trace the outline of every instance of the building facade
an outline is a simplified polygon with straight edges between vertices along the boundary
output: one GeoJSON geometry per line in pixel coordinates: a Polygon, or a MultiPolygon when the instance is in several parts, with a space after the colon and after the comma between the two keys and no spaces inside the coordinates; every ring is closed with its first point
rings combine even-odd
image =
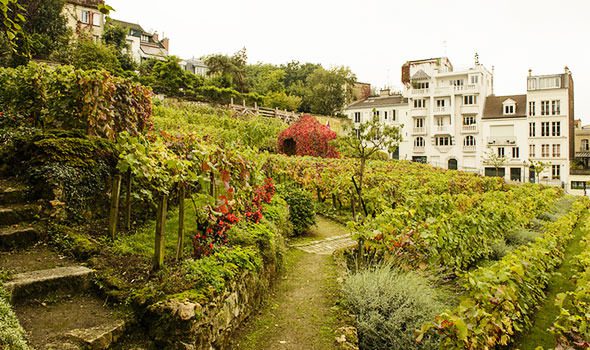
{"type": "Polygon", "coordinates": [[[110,23],[113,25],[120,26],[127,30],[127,38],[128,49],[134,61],[139,64],[150,59],[163,60],[168,56],[169,48],[169,39],[167,38],[159,39],[159,35],[156,33],[151,33],[146,31],[138,24],[121,21],[112,19],[110,23]]]}
{"type": "Polygon", "coordinates": [[[101,40],[104,31],[105,21],[105,16],[99,11],[98,6],[105,2],[102,0],[67,0],[64,5],[63,12],[66,18],[67,27],[71,29],[75,37],[87,37],[97,41],[101,40]]]}
{"type": "Polygon", "coordinates": [[[192,59],[184,60],[180,62],[180,66],[185,70],[197,75],[202,76],[206,76],[209,70],[208,66],[201,60],[193,58],[192,59]]]}
{"type": "MultiPolygon", "coordinates": [[[[476,54],[472,67],[456,71],[447,57],[408,61],[402,67],[402,79],[404,90],[395,103],[385,107],[407,112],[398,116],[396,122],[401,128],[403,139],[399,147],[399,158],[426,163],[443,168],[469,171],[488,176],[500,176],[512,182],[539,182],[570,189],[570,163],[576,154],[574,139],[574,118],[573,79],[570,71],[566,68],[564,73],[551,75],[532,75],[531,70],[526,80],[527,88],[525,95],[495,96],[493,92],[493,72],[481,65],[476,54]],[[537,175],[531,165],[539,161],[546,165],[541,173],[537,175]],[[502,165],[491,161],[495,158],[503,158],[502,165]]],[[[381,116],[384,107],[369,101],[379,99],[371,97],[346,107],[345,113],[355,122],[361,122],[375,110],[381,116]]]]}
{"type": "Polygon", "coordinates": [[[574,160],[572,163],[570,171],[570,181],[569,192],[580,195],[590,195],[590,125],[584,126],[581,125],[581,121],[577,120],[575,124],[575,138],[574,147],[575,153],[574,160]]]}

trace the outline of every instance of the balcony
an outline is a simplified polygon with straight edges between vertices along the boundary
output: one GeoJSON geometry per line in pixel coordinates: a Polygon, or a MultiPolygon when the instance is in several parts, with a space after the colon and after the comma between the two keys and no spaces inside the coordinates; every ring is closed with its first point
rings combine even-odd
{"type": "Polygon", "coordinates": [[[411,91],[411,95],[414,96],[422,96],[427,95],[430,93],[430,89],[428,88],[417,89],[413,88],[411,91]]]}
{"type": "Polygon", "coordinates": [[[446,106],[444,107],[434,107],[433,113],[436,115],[450,114],[450,107],[446,107],[446,106]]]}
{"type": "Polygon", "coordinates": [[[425,135],[426,133],[426,128],[424,127],[414,127],[412,130],[412,134],[415,135],[425,135]]]}
{"type": "Polygon", "coordinates": [[[476,124],[472,124],[470,125],[462,125],[462,127],[461,131],[464,133],[477,133],[478,131],[478,125],[476,124]]]}
{"type": "Polygon", "coordinates": [[[440,153],[447,153],[451,150],[452,146],[448,145],[443,145],[445,146],[435,146],[435,147],[439,152],[440,153]]]}
{"type": "Polygon", "coordinates": [[[466,85],[454,86],[454,90],[456,93],[460,93],[467,92],[465,93],[477,91],[477,85],[472,84],[468,84],[466,85]]]}
{"type": "Polygon", "coordinates": [[[434,127],[434,134],[451,134],[451,126],[449,125],[438,125],[434,127]]]}
{"type": "Polygon", "coordinates": [[[411,116],[414,117],[423,117],[427,115],[427,109],[425,108],[415,108],[411,109],[411,116]]]}
{"type": "Polygon", "coordinates": [[[413,148],[413,152],[416,153],[424,153],[425,151],[425,147],[423,146],[414,146],[413,148]]]}
{"type": "Polygon", "coordinates": [[[475,115],[479,114],[479,106],[477,105],[461,105],[460,109],[460,113],[462,114],[471,115],[475,115]]]}
{"type": "Polygon", "coordinates": [[[570,169],[570,175],[590,175],[590,169],[570,169]]]}
{"type": "Polygon", "coordinates": [[[453,90],[452,87],[448,86],[446,87],[439,87],[435,88],[435,95],[443,95],[450,96],[453,90]]]}
{"type": "Polygon", "coordinates": [[[516,137],[512,136],[502,136],[500,137],[488,137],[487,140],[487,144],[490,145],[502,146],[503,145],[515,145],[516,143],[516,137]]]}
{"type": "Polygon", "coordinates": [[[475,145],[471,146],[468,146],[464,145],[463,148],[463,152],[467,153],[471,153],[476,152],[476,147],[475,145]]]}

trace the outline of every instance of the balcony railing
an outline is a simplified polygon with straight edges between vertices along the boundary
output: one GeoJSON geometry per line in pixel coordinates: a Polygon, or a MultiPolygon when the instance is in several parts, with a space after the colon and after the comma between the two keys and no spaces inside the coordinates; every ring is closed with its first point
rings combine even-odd
{"type": "Polygon", "coordinates": [[[414,127],[412,131],[413,134],[415,135],[426,134],[426,128],[424,127],[414,127]]]}
{"type": "Polygon", "coordinates": [[[419,117],[426,116],[427,114],[427,109],[425,108],[414,108],[412,109],[411,110],[411,115],[415,117],[419,117]]]}
{"type": "Polygon", "coordinates": [[[462,125],[462,131],[465,132],[477,132],[478,130],[478,125],[476,124],[472,124],[468,125],[462,125]]]}
{"type": "Polygon", "coordinates": [[[487,144],[490,145],[512,145],[516,144],[516,137],[512,136],[502,136],[500,137],[488,137],[487,140],[487,144]]]}
{"type": "Polygon", "coordinates": [[[454,86],[454,90],[457,92],[469,92],[474,91],[477,89],[477,85],[473,84],[469,84],[465,85],[462,85],[454,86]]]}
{"type": "Polygon", "coordinates": [[[449,125],[438,125],[434,127],[434,132],[437,134],[449,134],[451,130],[451,126],[449,125]]]}
{"type": "Polygon", "coordinates": [[[474,145],[470,146],[464,145],[463,147],[463,151],[466,152],[475,152],[476,150],[476,146],[474,145]]]}
{"type": "Polygon", "coordinates": [[[445,106],[446,107],[435,107],[434,110],[434,114],[446,114],[450,113],[450,108],[445,106]]]}
{"type": "Polygon", "coordinates": [[[425,95],[429,93],[430,91],[430,89],[429,88],[415,89],[416,88],[412,89],[412,95],[416,96],[419,95],[425,95]]]}
{"type": "Polygon", "coordinates": [[[425,151],[425,147],[423,146],[414,146],[413,148],[413,152],[416,153],[424,153],[425,151]]]}

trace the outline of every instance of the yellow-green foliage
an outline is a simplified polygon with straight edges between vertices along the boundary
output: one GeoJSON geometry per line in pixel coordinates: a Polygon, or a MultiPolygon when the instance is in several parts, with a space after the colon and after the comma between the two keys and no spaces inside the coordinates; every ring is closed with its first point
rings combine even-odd
{"type": "Polygon", "coordinates": [[[21,350],[28,350],[29,348],[25,340],[25,334],[9,304],[7,294],[0,283],[0,349],[21,350]]]}

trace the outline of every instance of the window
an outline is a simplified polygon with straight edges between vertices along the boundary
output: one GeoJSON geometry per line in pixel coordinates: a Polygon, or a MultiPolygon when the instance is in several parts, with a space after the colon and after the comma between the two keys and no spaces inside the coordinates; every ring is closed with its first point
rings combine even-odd
{"type": "Polygon", "coordinates": [[[447,146],[451,145],[450,137],[448,136],[439,136],[435,138],[435,142],[436,146],[447,146]]]}
{"type": "Polygon", "coordinates": [[[549,144],[543,144],[542,147],[542,152],[541,157],[545,158],[549,157],[549,144]]]}
{"type": "Polygon", "coordinates": [[[588,139],[582,139],[581,142],[581,151],[588,151],[590,150],[590,146],[589,141],[588,139]]]}
{"type": "Polygon", "coordinates": [[[142,34],[141,37],[141,42],[149,42],[149,37],[146,35],[142,34]]]}
{"type": "Polygon", "coordinates": [[[429,87],[429,82],[415,82],[413,85],[414,89],[428,89],[429,87]]]}
{"type": "Polygon", "coordinates": [[[380,111],[376,110],[374,110],[373,113],[373,117],[379,118],[380,114],[380,111]]]}
{"type": "Polygon", "coordinates": [[[531,157],[535,157],[535,146],[536,145],[532,144],[530,145],[529,146],[529,156],[531,157]]]}
{"type": "Polygon", "coordinates": [[[387,120],[388,118],[388,111],[384,111],[384,120],[387,120]]]}
{"type": "Polygon", "coordinates": [[[440,118],[436,118],[436,125],[439,126],[444,126],[444,119],[439,117],[440,118]]]}
{"type": "Polygon", "coordinates": [[[560,157],[560,144],[553,144],[552,147],[552,156],[555,158],[560,157]]]}
{"type": "Polygon", "coordinates": [[[560,179],[560,165],[552,165],[552,179],[560,179]]]}
{"type": "Polygon", "coordinates": [[[462,86],[464,85],[464,81],[462,79],[459,79],[455,80],[451,80],[450,83],[451,86],[462,86]]]}
{"type": "Polygon", "coordinates": [[[536,135],[536,131],[535,124],[534,122],[530,122],[529,125],[529,137],[535,137],[536,135]]]}
{"type": "Polygon", "coordinates": [[[100,26],[101,24],[101,15],[98,13],[92,13],[92,24],[95,26],[100,26]]]}
{"type": "Polygon", "coordinates": [[[81,13],[80,22],[87,24],[90,24],[90,11],[84,10],[82,10],[81,13]]]}
{"type": "Polygon", "coordinates": [[[360,123],[361,121],[361,112],[354,112],[354,122],[356,123],[360,123]]]}
{"type": "Polygon", "coordinates": [[[534,101],[530,101],[529,104],[529,110],[528,115],[531,116],[535,116],[536,113],[535,108],[535,103],[534,101]]]}
{"type": "Polygon", "coordinates": [[[443,99],[437,99],[436,102],[436,106],[439,107],[445,107],[445,100],[443,99]]]}
{"type": "Polygon", "coordinates": [[[560,115],[560,100],[552,100],[551,103],[551,114],[554,115],[560,115]]]}
{"type": "Polygon", "coordinates": [[[512,147],[512,158],[519,158],[519,147],[512,147]]]}
{"type": "Polygon", "coordinates": [[[466,105],[473,105],[477,104],[477,97],[474,95],[465,95],[463,98],[463,104],[466,105]]]}
{"type": "Polygon", "coordinates": [[[498,147],[497,151],[498,157],[505,157],[505,151],[504,147],[498,147]]]}
{"type": "Polygon", "coordinates": [[[572,190],[576,189],[579,190],[583,190],[587,188],[587,185],[585,181],[572,181],[571,184],[571,188],[572,190]]]}
{"type": "Polygon", "coordinates": [[[470,135],[468,136],[466,136],[464,140],[464,146],[475,146],[476,144],[475,137],[470,135]]]}
{"type": "Polygon", "coordinates": [[[547,77],[543,78],[539,78],[539,87],[542,89],[555,88],[559,88],[561,84],[561,81],[560,77],[547,77]]]}
{"type": "Polygon", "coordinates": [[[541,114],[542,116],[549,115],[549,105],[550,101],[541,101],[541,114]]]}
{"type": "Polygon", "coordinates": [[[560,130],[560,122],[552,122],[552,136],[561,136],[560,130]]]}
{"type": "Polygon", "coordinates": [[[425,108],[425,99],[415,99],[414,102],[414,108],[425,108]]]}
{"type": "Polygon", "coordinates": [[[537,85],[537,81],[536,78],[532,78],[528,79],[528,90],[532,90],[536,89],[537,85]]]}
{"type": "Polygon", "coordinates": [[[416,118],[415,121],[415,127],[418,128],[423,128],[424,126],[424,119],[422,118],[416,118]]]}
{"type": "Polygon", "coordinates": [[[478,84],[479,78],[478,80],[479,76],[475,75],[474,75],[470,77],[470,84],[478,84]]]}
{"type": "Polygon", "coordinates": [[[548,122],[542,122],[541,124],[542,132],[542,136],[550,136],[550,131],[549,127],[550,123],[548,122]]]}
{"type": "Polygon", "coordinates": [[[361,137],[360,129],[355,129],[355,131],[356,137],[360,139],[361,137]]]}
{"type": "Polygon", "coordinates": [[[392,111],[391,115],[392,121],[396,121],[396,115],[397,117],[396,112],[396,110],[392,110],[391,113],[392,111]]]}
{"type": "Polygon", "coordinates": [[[463,125],[466,126],[475,125],[476,123],[476,116],[474,115],[467,115],[463,116],[463,125]]]}
{"type": "Polygon", "coordinates": [[[515,113],[514,108],[516,106],[512,105],[505,105],[504,108],[504,114],[506,115],[513,114],[515,113]]]}
{"type": "Polygon", "coordinates": [[[420,148],[425,147],[425,141],[423,137],[417,137],[414,141],[414,146],[420,148]]]}

